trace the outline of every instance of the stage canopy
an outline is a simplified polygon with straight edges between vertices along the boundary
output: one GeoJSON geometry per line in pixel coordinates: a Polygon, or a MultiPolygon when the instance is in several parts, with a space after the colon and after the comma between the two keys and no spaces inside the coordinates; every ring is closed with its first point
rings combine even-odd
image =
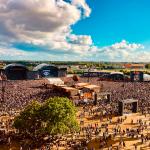
{"type": "Polygon", "coordinates": [[[11,64],[7,65],[3,68],[5,73],[5,75],[6,75],[8,80],[26,80],[27,78],[28,68],[25,66],[21,64],[11,64]]]}
{"type": "Polygon", "coordinates": [[[33,71],[39,72],[38,73],[40,77],[62,77],[66,76],[67,70],[67,68],[54,65],[50,64],[48,64],[42,63],[44,64],[40,64],[33,69],[33,71]]]}

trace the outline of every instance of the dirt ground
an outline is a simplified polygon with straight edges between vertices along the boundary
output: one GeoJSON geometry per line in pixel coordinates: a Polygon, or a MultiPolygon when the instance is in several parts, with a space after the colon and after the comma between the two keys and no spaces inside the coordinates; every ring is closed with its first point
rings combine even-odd
{"type": "MultiPolygon", "coordinates": [[[[142,121],[147,123],[148,127],[148,128],[143,131],[143,133],[144,135],[149,134],[150,136],[150,114],[145,117],[146,116],[136,113],[138,114],[131,114],[127,115],[126,114],[127,118],[124,122],[119,124],[122,130],[127,128],[131,129],[135,129],[138,126],[137,121],[137,120],[142,119],[142,121]],[[133,120],[133,123],[131,123],[131,120],[133,120]]],[[[135,150],[134,145],[135,143],[137,146],[137,150],[150,150],[150,141],[145,142],[147,143],[141,144],[141,139],[138,139],[134,138],[134,139],[127,137],[123,137],[123,139],[125,142],[125,148],[122,147],[120,150],[135,150]]],[[[90,124],[94,125],[96,123],[100,124],[99,125],[107,123],[109,124],[108,127],[110,133],[114,127],[115,128],[116,127],[117,119],[121,117],[113,117],[112,120],[111,124],[107,119],[102,119],[104,120],[100,122],[100,120],[98,119],[89,119],[89,116],[87,115],[85,115],[84,119],[83,117],[84,122],[84,126],[88,126],[86,125],[90,124]]],[[[99,136],[103,136],[101,135],[100,135],[97,137],[92,137],[92,139],[89,143],[88,145],[88,149],[91,150],[93,147],[94,149],[95,150],[100,150],[99,148],[99,136]]],[[[109,147],[111,145],[113,146],[113,150],[117,149],[118,144],[119,146],[120,137],[117,136],[110,141],[108,143],[109,147]]],[[[11,145],[11,150],[19,150],[19,146],[17,143],[13,142],[11,145]]],[[[9,150],[9,147],[6,145],[1,145],[0,148],[0,150],[9,150]]],[[[84,138],[84,135],[82,133],[79,138],[78,136],[79,140],[80,139],[84,138]]],[[[7,120],[9,118],[7,117],[3,117],[3,120],[7,120]]],[[[58,149],[60,150],[64,150],[66,149],[62,147],[58,149]]],[[[101,150],[108,150],[108,147],[106,147],[101,150]]],[[[81,110],[79,109],[77,116],[80,114],[81,110]]],[[[122,119],[124,117],[126,116],[122,116],[122,119]]],[[[55,150],[55,148],[53,149],[55,150]]]]}
{"type": "MultiPolygon", "coordinates": [[[[138,114],[129,114],[128,116],[127,114],[127,119],[121,124],[119,124],[122,130],[127,128],[131,129],[135,129],[136,128],[138,124],[136,122],[137,120],[142,119],[142,121],[146,121],[148,125],[148,128],[145,130],[143,132],[144,136],[145,134],[149,134],[150,136],[150,125],[149,127],[150,119],[150,115],[147,115],[146,117],[142,115],[138,114]],[[132,125],[131,120],[133,120],[133,124],[132,125]]],[[[147,142],[143,144],[141,144],[141,140],[139,139],[137,139],[133,138],[135,139],[124,137],[123,138],[125,142],[126,146],[124,149],[122,146],[121,150],[134,150],[135,148],[134,149],[134,144],[138,145],[137,146],[137,150],[150,150],[150,141],[147,142]]],[[[88,145],[88,148],[91,149],[91,148],[95,148],[95,150],[99,150],[99,142],[98,138],[94,138],[88,145]]],[[[118,148],[115,147],[119,145],[119,143],[120,137],[118,137],[114,138],[111,142],[110,140],[109,144],[112,144],[114,150],[118,148]]],[[[110,131],[116,126],[115,124],[118,118],[119,117],[114,117],[112,120],[112,122],[108,127],[110,131]]],[[[108,121],[104,119],[102,123],[107,123],[108,121]]],[[[87,120],[84,122],[88,124],[90,122],[87,120]]],[[[101,124],[99,122],[99,121],[91,121],[97,123],[101,124]]],[[[103,148],[103,150],[108,150],[108,146],[107,148],[103,148]]]]}

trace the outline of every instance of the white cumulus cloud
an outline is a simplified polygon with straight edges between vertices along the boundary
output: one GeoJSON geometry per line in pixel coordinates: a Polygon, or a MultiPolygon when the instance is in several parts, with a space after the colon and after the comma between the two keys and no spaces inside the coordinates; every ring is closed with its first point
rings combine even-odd
{"type": "Polygon", "coordinates": [[[150,61],[150,60],[146,55],[146,54],[150,54],[150,52],[147,52],[142,44],[134,43],[130,43],[125,40],[120,41],[122,42],[117,42],[117,43],[110,45],[112,46],[108,46],[100,48],[99,47],[98,54],[96,57],[102,60],[106,60],[115,61],[125,61],[123,62],[130,61],[135,61],[133,62],[142,61],[150,61]]]}
{"type": "Polygon", "coordinates": [[[0,41],[6,41],[10,44],[18,43],[29,44],[38,46],[42,47],[47,47],[47,51],[51,52],[52,51],[68,53],[84,53],[84,51],[88,51],[91,47],[92,41],[91,37],[86,35],[79,35],[79,36],[72,34],[71,26],[78,22],[81,19],[85,17],[89,17],[91,10],[87,4],[85,0],[72,0],[71,2],[67,2],[63,0],[0,0],[0,41]],[[75,37],[74,41],[70,41],[66,40],[70,37],[75,37]]]}
{"type": "Polygon", "coordinates": [[[72,0],[72,4],[80,8],[84,9],[84,14],[86,17],[90,17],[89,16],[91,12],[91,10],[87,4],[85,0],[72,0]]]}
{"type": "MultiPolygon", "coordinates": [[[[102,47],[95,46],[90,35],[78,35],[74,34],[72,30],[72,26],[82,19],[90,16],[91,10],[86,1],[87,0],[72,0],[68,1],[62,0],[0,0],[0,57],[1,59],[8,56],[12,57],[21,58],[32,58],[34,57],[38,59],[42,55],[41,59],[51,57],[55,58],[59,57],[59,53],[62,56],[63,55],[69,59],[78,59],[83,60],[82,58],[91,60],[91,58],[94,60],[98,60],[135,61],[139,60],[145,61],[149,61],[148,53],[141,44],[135,43],[129,43],[125,40],[123,40],[110,46],[102,47]],[[69,57],[74,55],[74,58],[69,57]],[[40,53],[40,55],[37,54],[40,53]]],[[[61,57],[57,59],[63,58],[61,57]]]]}

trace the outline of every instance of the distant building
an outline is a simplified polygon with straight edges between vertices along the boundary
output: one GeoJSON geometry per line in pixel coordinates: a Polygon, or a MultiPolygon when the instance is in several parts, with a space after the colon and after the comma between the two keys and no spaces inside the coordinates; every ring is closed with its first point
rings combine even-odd
{"type": "Polygon", "coordinates": [[[3,67],[7,65],[3,62],[0,62],[0,71],[2,69],[3,71],[3,67]]]}
{"type": "Polygon", "coordinates": [[[145,69],[145,64],[124,64],[124,68],[127,69],[145,69]]]}

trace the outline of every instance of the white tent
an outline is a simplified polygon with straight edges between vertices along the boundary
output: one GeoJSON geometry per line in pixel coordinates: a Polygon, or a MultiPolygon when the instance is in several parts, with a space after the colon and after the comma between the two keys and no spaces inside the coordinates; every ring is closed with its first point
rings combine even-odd
{"type": "Polygon", "coordinates": [[[150,81],[150,75],[146,74],[143,75],[143,80],[146,81],[150,81]]]}
{"type": "Polygon", "coordinates": [[[57,85],[64,85],[64,81],[60,78],[47,78],[47,80],[48,80],[50,84],[57,85]]]}

